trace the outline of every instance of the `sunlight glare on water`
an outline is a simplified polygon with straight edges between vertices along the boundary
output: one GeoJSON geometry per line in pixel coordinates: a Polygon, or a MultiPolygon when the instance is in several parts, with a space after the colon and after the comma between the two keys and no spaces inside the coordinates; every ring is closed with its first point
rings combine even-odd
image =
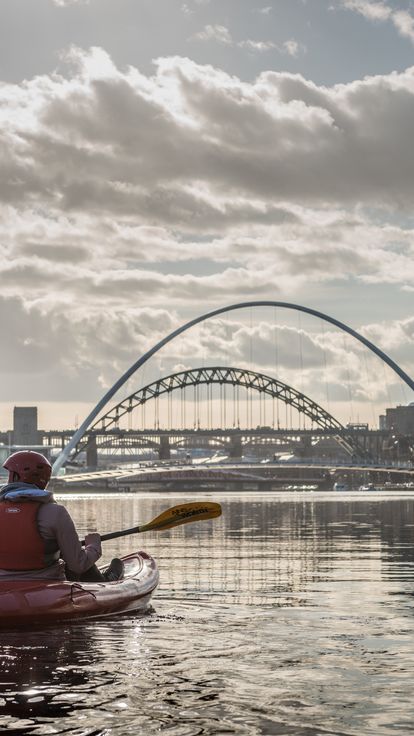
{"type": "MultiPolygon", "coordinates": [[[[104,543],[104,560],[144,547],[156,557],[162,578],[148,614],[141,617],[123,617],[33,631],[2,631],[0,651],[0,732],[15,734],[72,734],[83,736],[166,733],[172,736],[188,736],[221,734],[322,736],[412,734],[414,711],[412,703],[413,621],[413,498],[371,496],[359,497],[315,494],[233,495],[209,498],[222,502],[223,516],[218,519],[104,543]]],[[[172,495],[71,497],[64,500],[81,534],[96,528],[103,533],[148,521],[167,507],[197,498],[172,495]]]]}

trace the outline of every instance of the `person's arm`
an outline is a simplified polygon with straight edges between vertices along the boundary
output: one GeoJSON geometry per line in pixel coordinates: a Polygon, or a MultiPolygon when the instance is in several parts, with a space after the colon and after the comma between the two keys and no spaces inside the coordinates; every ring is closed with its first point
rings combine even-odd
{"type": "Polygon", "coordinates": [[[85,543],[85,547],[82,547],[72,519],[65,507],[59,505],[56,521],[55,530],[56,539],[59,546],[61,558],[64,560],[68,568],[75,573],[81,574],[87,570],[100,558],[102,553],[101,546],[100,535],[96,533],[86,534],[85,543]]]}

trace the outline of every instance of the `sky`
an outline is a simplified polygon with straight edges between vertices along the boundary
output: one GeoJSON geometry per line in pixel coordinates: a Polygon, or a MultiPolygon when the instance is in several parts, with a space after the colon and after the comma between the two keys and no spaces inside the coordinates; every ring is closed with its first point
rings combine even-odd
{"type": "MultiPolygon", "coordinates": [[[[414,372],[414,217],[412,209],[414,190],[414,3],[401,1],[334,0],[0,0],[0,203],[1,334],[0,429],[11,429],[14,405],[38,405],[41,428],[75,427],[114,382],[143,353],[173,329],[204,312],[238,302],[266,299],[300,304],[336,317],[372,340],[412,376],[414,372]]],[[[125,390],[135,390],[156,376],[208,364],[244,366],[281,378],[322,404],[328,395],[330,411],[341,421],[373,421],[384,407],[414,400],[414,394],[365,351],[321,321],[301,318],[287,310],[243,310],[188,333],[158,354],[151,367],[131,380],[125,390]]]]}

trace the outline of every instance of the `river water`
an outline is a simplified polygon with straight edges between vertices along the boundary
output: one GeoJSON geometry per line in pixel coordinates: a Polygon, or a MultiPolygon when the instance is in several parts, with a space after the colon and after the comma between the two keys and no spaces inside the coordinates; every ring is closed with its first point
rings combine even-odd
{"type": "MultiPolygon", "coordinates": [[[[222,503],[223,515],[217,519],[104,543],[104,560],[140,547],[149,551],[157,558],[162,578],[147,615],[21,632],[3,631],[0,635],[0,733],[42,735],[110,736],[166,734],[176,736],[232,734],[294,736],[414,734],[413,673],[414,651],[414,496],[293,494],[202,496],[222,503]]],[[[72,496],[64,499],[82,535],[88,530],[113,531],[148,521],[173,504],[198,499],[195,493],[183,495],[72,496]]]]}

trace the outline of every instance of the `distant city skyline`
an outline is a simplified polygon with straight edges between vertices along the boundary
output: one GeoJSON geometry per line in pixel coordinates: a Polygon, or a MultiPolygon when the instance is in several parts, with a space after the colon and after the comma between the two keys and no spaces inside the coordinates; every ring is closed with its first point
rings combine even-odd
{"type": "MultiPolygon", "coordinates": [[[[306,305],[338,318],[376,343],[410,374],[414,374],[414,253],[412,121],[414,117],[414,11],[410,2],[359,0],[220,0],[3,0],[0,7],[0,69],[2,177],[0,188],[2,376],[0,386],[0,428],[9,428],[14,405],[37,405],[40,426],[62,428],[79,424],[106,390],[139,356],[174,328],[205,311],[237,301],[277,299],[306,305]]],[[[141,386],[155,377],[198,365],[235,363],[275,374],[321,402],[344,424],[353,417],[371,422],[388,405],[410,403],[414,395],[342,336],[315,321],[264,311],[218,321],[182,339],[161,354],[135,381],[141,386]]]]}

